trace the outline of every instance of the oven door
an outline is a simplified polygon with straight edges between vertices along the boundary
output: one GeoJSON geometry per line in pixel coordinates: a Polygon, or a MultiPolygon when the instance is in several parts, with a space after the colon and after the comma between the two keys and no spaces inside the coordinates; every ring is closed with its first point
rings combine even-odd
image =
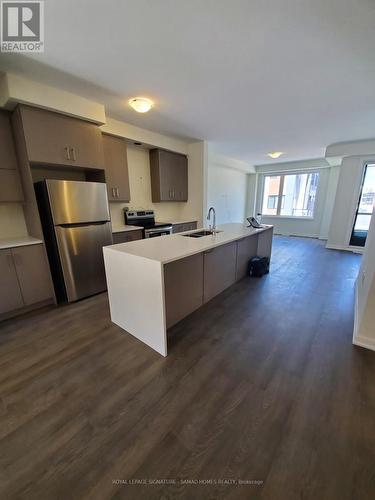
{"type": "Polygon", "coordinates": [[[151,238],[172,234],[172,226],[165,226],[167,227],[145,229],[145,237],[146,239],[151,238]]]}

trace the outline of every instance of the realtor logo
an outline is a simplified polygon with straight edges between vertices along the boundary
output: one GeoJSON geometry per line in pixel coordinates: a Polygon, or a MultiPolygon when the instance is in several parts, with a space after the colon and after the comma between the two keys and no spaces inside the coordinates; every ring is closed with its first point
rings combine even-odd
{"type": "Polygon", "coordinates": [[[44,2],[27,0],[21,2],[13,1],[1,1],[1,52],[14,52],[18,53],[35,52],[44,52],[44,2]]]}

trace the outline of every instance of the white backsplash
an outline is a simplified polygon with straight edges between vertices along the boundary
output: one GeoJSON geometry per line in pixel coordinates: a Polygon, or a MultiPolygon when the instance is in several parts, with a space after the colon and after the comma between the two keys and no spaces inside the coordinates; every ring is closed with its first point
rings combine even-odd
{"type": "Polygon", "coordinates": [[[15,238],[27,236],[27,230],[25,222],[22,204],[18,203],[0,203],[0,239],[15,238]]]}

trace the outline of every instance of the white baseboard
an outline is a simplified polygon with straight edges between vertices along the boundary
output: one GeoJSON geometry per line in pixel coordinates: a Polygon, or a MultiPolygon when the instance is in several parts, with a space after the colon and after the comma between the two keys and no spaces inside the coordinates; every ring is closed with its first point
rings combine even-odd
{"type": "Polygon", "coordinates": [[[354,339],[353,340],[353,344],[358,346],[362,347],[375,351],[375,338],[371,338],[362,336],[359,336],[354,339]]]}
{"type": "Polygon", "coordinates": [[[349,246],[337,245],[327,244],[325,248],[330,249],[344,251],[348,251],[354,253],[363,254],[364,249],[359,247],[353,247],[349,246]]]}
{"type": "Polygon", "coordinates": [[[319,235],[313,234],[292,233],[286,232],[280,232],[274,231],[274,234],[279,236],[292,237],[310,238],[315,239],[319,239],[318,236],[319,235]]]}

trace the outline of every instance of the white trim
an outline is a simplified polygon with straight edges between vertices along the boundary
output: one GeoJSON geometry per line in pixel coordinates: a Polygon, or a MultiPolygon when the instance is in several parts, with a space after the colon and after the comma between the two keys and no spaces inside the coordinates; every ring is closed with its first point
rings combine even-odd
{"type": "Polygon", "coordinates": [[[290,169],[263,171],[256,172],[260,175],[268,176],[289,175],[308,173],[312,173],[316,172],[319,173],[319,171],[324,170],[331,167],[328,165],[326,166],[320,166],[304,167],[297,169],[290,169]]]}
{"type": "Polygon", "coordinates": [[[353,343],[355,343],[356,336],[357,336],[359,324],[358,319],[358,282],[356,279],[355,288],[355,294],[354,313],[354,318],[353,337],[353,343]]]}
{"type": "Polygon", "coordinates": [[[316,219],[315,218],[310,216],[296,216],[278,215],[270,215],[262,214],[262,219],[266,218],[283,219],[293,219],[293,220],[297,219],[304,220],[308,220],[312,221],[316,219]]]}
{"type": "Polygon", "coordinates": [[[301,169],[305,169],[326,168],[330,166],[326,158],[313,158],[309,159],[290,161],[274,161],[266,163],[255,165],[255,168],[258,173],[264,173],[268,171],[282,171],[280,170],[291,171],[301,169]]]}
{"type": "Polygon", "coordinates": [[[365,348],[375,351],[375,339],[367,337],[362,336],[358,336],[356,339],[353,339],[353,345],[359,346],[365,348]]]}
{"type": "Polygon", "coordinates": [[[274,231],[274,235],[289,237],[296,237],[318,239],[320,239],[317,234],[305,233],[292,233],[288,232],[274,231]]]}
{"type": "Polygon", "coordinates": [[[349,246],[341,245],[327,244],[326,247],[328,249],[339,250],[344,251],[348,251],[353,253],[362,254],[363,254],[364,248],[360,247],[349,246]]]}

